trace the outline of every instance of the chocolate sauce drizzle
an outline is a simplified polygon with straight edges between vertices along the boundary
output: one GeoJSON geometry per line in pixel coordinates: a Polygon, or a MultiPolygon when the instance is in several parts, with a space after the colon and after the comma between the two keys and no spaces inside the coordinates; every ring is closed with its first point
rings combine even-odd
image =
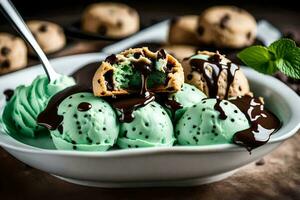
{"type": "Polygon", "coordinates": [[[192,71],[196,71],[202,74],[203,74],[204,77],[208,87],[209,93],[209,97],[213,98],[217,98],[218,96],[218,81],[222,71],[226,69],[227,75],[227,85],[225,94],[224,99],[228,98],[229,89],[234,80],[235,75],[236,71],[240,68],[235,64],[231,63],[229,63],[226,65],[220,63],[221,61],[221,56],[218,52],[208,59],[208,61],[202,59],[196,58],[190,60],[190,64],[192,68],[192,71]],[[208,70],[209,70],[208,67],[212,70],[211,74],[208,70]]]}
{"type": "Polygon", "coordinates": [[[278,118],[273,114],[265,109],[263,103],[257,98],[251,97],[246,95],[230,101],[238,107],[246,116],[250,124],[250,128],[236,133],[233,138],[233,143],[244,146],[249,152],[253,149],[258,147],[264,144],[269,140],[271,135],[279,129],[281,124],[278,118]]]}
{"type": "MultiPolygon", "coordinates": [[[[150,65],[143,60],[140,60],[132,62],[134,69],[140,72],[141,76],[141,88],[139,94],[133,94],[125,96],[117,98],[115,101],[110,101],[110,102],[114,108],[115,108],[121,112],[121,116],[119,117],[119,121],[128,123],[133,121],[134,119],[133,111],[139,107],[140,107],[144,106],[153,101],[154,101],[155,97],[154,94],[149,92],[147,87],[147,83],[148,77],[155,67],[153,62],[152,61],[150,65]]],[[[140,56],[135,55],[135,57],[139,58],[140,56]]]]}
{"type": "MultiPolygon", "coordinates": [[[[46,127],[51,130],[57,129],[60,125],[64,117],[57,114],[59,104],[65,99],[71,95],[76,93],[83,92],[92,92],[92,80],[95,73],[99,66],[99,63],[92,63],[83,67],[77,71],[72,75],[76,81],[76,85],[65,89],[52,97],[47,106],[45,110],[39,115],[37,120],[38,124],[46,127]]],[[[155,62],[147,63],[143,60],[136,60],[138,61],[132,62],[134,69],[140,72],[142,81],[141,86],[139,93],[127,95],[123,95],[114,97],[103,97],[107,101],[116,109],[121,113],[119,120],[121,122],[130,122],[134,120],[133,111],[138,108],[144,106],[153,101],[155,98],[154,94],[148,91],[147,84],[148,77],[155,67],[155,62]]],[[[107,88],[112,90],[114,88],[113,81],[113,74],[108,74],[105,78],[107,82],[107,88]]],[[[105,59],[105,61],[114,64],[118,62],[116,55],[113,54],[105,59]]],[[[89,105],[81,103],[77,109],[80,111],[85,111],[91,108],[89,105]]],[[[166,53],[164,50],[160,50],[158,53],[157,59],[162,58],[166,58],[166,53]]]]}
{"type": "Polygon", "coordinates": [[[214,109],[220,113],[219,118],[223,120],[224,120],[228,117],[227,116],[224,111],[220,105],[220,104],[222,100],[221,101],[218,97],[216,100],[217,101],[214,107],[214,109]]]}
{"type": "Polygon", "coordinates": [[[6,101],[8,101],[12,98],[14,94],[14,90],[8,89],[4,91],[3,94],[5,95],[6,99],[6,101]]]}
{"type": "Polygon", "coordinates": [[[82,92],[92,92],[92,79],[95,73],[99,66],[99,63],[91,63],[72,74],[72,76],[76,81],[76,85],[67,88],[59,92],[51,98],[45,110],[38,115],[37,122],[38,124],[45,127],[50,130],[54,130],[58,128],[60,126],[64,116],[58,115],[58,107],[62,101],[73,94],[79,93],[82,92]]]}

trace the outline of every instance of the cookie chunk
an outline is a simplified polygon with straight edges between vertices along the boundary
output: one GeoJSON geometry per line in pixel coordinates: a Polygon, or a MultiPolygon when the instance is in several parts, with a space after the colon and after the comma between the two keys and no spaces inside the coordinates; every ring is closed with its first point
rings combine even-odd
{"type": "MultiPolygon", "coordinates": [[[[54,23],[46,21],[32,20],[33,21],[28,21],[27,24],[32,33],[44,52],[47,54],[48,53],[52,53],[57,51],[61,49],[65,46],[66,42],[66,38],[62,28],[58,25],[54,23]]],[[[34,54],[32,49],[30,48],[29,47],[29,52],[30,54],[34,54]]]]}
{"type": "Polygon", "coordinates": [[[204,44],[211,45],[218,47],[236,48],[240,48],[251,45],[254,41],[256,37],[256,31],[257,27],[256,22],[254,18],[251,14],[244,10],[240,8],[232,6],[216,6],[206,9],[200,16],[198,22],[197,32],[199,40],[204,44]]]}
{"type": "Polygon", "coordinates": [[[87,7],[84,12],[82,16],[82,29],[85,31],[115,38],[122,38],[131,35],[139,30],[140,23],[139,16],[136,10],[124,4],[116,3],[105,2],[103,3],[99,3],[93,4],[87,7]]]}
{"type": "Polygon", "coordinates": [[[205,51],[198,51],[198,53],[188,58],[185,58],[182,64],[184,70],[185,78],[185,82],[195,86],[200,90],[204,92],[208,97],[214,98],[227,99],[231,97],[238,96],[242,96],[247,94],[251,95],[249,86],[248,81],[241,69],[236,65],[222,55],[217,52],[217,53],[205,51]]]}
{"type": "Polygon", "coordinates": [[[162,49],[154,53],[145,47],[141,48],[130,49],[116,55],[112,55],[106,58],[96,72],[93,79],[93,91],[95,96],[108,96],[132,93],[140,91],[144,88],[152,92],[175,92],[181,89],[184,79],[183,69],[180,63],[172,56],[162,49]],[[145,79],[146,84],[142,85],[145,79]]]}
{"type": "Polygon", "coordinates": [[[171,22],[170,26],[168,39],[170,44],[184,44],[195,45],[199,44],[199,39],[198,39],[196,30],[197,28],[197,24],[198,16],[194,15],[188,15],[186,16],[178,17],[173,19],[171,22]]]}
{"type": "Polygon", "coordinates": [[[25,42],[20,38],[7,33],[0,33],[0,74],[2,74],[16,70],[25,67],[27,64],[27,48],[25,42]]]}
{"type": "Polygon", "coordinates": [[[181,61],[185,58],[195,54],[196,50],[196,47],[187,45],[166,45],[162,47],[164,49],[170,54],[180,61],[181,61]]]}

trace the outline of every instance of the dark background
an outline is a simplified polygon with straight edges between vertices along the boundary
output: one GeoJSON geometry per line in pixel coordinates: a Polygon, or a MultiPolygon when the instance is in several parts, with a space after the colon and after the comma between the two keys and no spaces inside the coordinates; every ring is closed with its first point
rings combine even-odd
{"type": "MultiPolygon", "coordinates": [[[[227,1],[225,0],[221,1],[185,0],[173,1],[153,0],[149,1],[135,0],[128,0],[126,1],[119,1],[127,4],[137,9],[141,16],[142,24],[146,25],[162,19],[177,15],[194,14],[198,14],[206,8],[210,6],[226,4],[239,6],[247,10],[258,18],[264,18],[273,21],[279,21],[279,27],[285,24],[291,26],[295,25],[300,26],[300,9],[295,0],[274,1],[266,0],[238,1],[227,1]]],[[[89,4],[100,1],[92,0],[12,0],[16,7],[25,19],[45,19],[57,22],[62,25],[66,25],[81,17],[80,15],[85,7],[89,4]]],[[[7,30],[6,26],[7,22],[3,16],[0,16],[0,31],[7,30]]]]}

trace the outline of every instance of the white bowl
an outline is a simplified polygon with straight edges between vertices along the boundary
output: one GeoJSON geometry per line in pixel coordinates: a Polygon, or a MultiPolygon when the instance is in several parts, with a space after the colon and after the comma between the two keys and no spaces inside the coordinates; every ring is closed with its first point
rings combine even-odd
{"type": "MultiPolygon", "coordinates": [[[[89,186],[112,187],[134,187],[157,186],[185,186],[194,185],[212,182],[222,179],[230,175],[238,168],[262,157],[272,151],[282,143],[282,142],[296,133],[300,126],[300,98],[289,88],[275,78],[258,73],[253,70],[244,68],[244,71],[250,82],[252,91],[258,96],[264,96],[267,107],[279,117],[283,124],[279,131],[273,135],[268,143],[252,151],[251,155],[244,148],[231,144],[214,145],[204,146],[184,146],[153,148],[147,148],[123,150],[114,150],[106,152],[83,152],[55,150],[49,136],[42,137],[36,140],[20,138],[13,138],[3,131],[0,131],[0,145],[16,158],[29,165],[70,182],[89,186]],[[38,148],[44,145],[44,149],[38,148]]],[[[105,58],[103,54],[86,54],[84,55],[72,56],[56,59],[51,61],[57,70],[65,74],[69,74],[83,64],[105,58]]],[[[28,83],[38,74],[42,73],[41,66],[35,67],[0,77],[0,92],[8,88],[13,88],[19,84],[28,83]]]]}

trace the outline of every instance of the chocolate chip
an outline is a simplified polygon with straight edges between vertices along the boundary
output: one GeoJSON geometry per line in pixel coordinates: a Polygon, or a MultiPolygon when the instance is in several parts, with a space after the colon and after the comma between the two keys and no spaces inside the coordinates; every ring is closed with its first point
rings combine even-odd
{"type": "Polygon", "coordinates": [[[7,60],[5,60],[1,63],[0,61],[0,68],[4,68],[2,69],[6,68],[9,68],[10,66],[10,62],[7,60]]]}
{"type": "Polygon", "coordinates": [[[225,29],[227,25],[227,23],[230,18],[229,14],[226,14],[221,18],[219,26],[223,29],[225,29]]]}
{"type": "Polygon", "coordinates": [[[192,74],[188,74],[187,77],[188,80],[192,80],[193,76],[192,74]]]}
{"type": "Polygon", "coordinates": [[[107,62],[111,64],[115,64],[118,60],[115,54],[113,54],[109,56],[105,59],[105,62],[107,62]]]}
{"type": "Polygon", "coordinates": [[[134,58],[137,59],[141,56],[141,53],[137,52],[136,51],[133,55],[134,58]]]}
{"type": "Polygon", "coordinates": [[[167,57],[166,53],[164,49],[160,49],[157,54],[157,60],[160,59],[165,59],[167,57]]]}
{"type": "Polygon", "coordinates": [[[265,164],[265,162],[264,158],[263,158],[259,160],[254,164],[257,166],[261,166],[265,164]]]}
{"type": "Polygon", "coordinates": [[[10,53],[11,49],[9,48],[4,46],[4,47],[1,48],[1,54],[4,56],[6,56],[10,53]]]}
{"type": "Polygon", "coordinates": [[[40,27],[38,29],[39,32],[46,32],[48,28],[46,24],[44,24],[40,25],[40,27]]]}
{"type": "Polygon", "coordinates": [[[93,142],[91,138],[87,137],[86,140],[87,138],[88,143],[92,143],[93,142]]]}
{"type": "Polygon", "coordinates": [[[251,38],[251,34],[252,36],[251,32],[248,32],[246,36],[249,41],[251,38]]]}
{"type": "Polygon", "coordinates": [[[121,28],[123,26],[123,22],[119,20],[117,23],[117,27],[121,28]]]}
{"type": "Polygon", "coordinates": [[[98,28],[97,32],[101,35],[106,35],[107,31],[107,27],[103,25],[100,25],[98,28]]]}
{"type": "Polygon", "coordinates": [[[204,30],[205,30],[203,26],[198,26],[197,31],[198,35],[201,36],[204,34],[204,30]]]}

